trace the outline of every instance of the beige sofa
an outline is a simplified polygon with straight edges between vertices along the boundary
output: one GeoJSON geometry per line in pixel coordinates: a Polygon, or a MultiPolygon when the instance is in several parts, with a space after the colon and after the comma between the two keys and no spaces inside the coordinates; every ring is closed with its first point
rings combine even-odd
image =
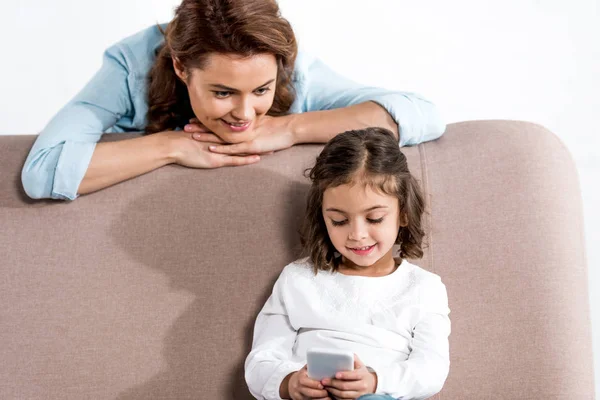
{"type": "MultiPolygon", "coordinates": [[[[252,166],[199,171],[172,165],[73,202],[27,200],[20,184],[20,170],[34,136],[6,136],[0,138],[0,399],[250,399],[243,377],[243,361],[250,348],[253,322],[282,267],[299,256],[297,229],[303,213],[307,183],[301,172],[311,165],[321,146],[303,145],[273,155],[252,166]]],[[[429,201],[427,251],[419,265],[442,276],[448,288],[452,322],[450,375],[438,399],[594,399],[591,340],[580,190],[572,158],[558,139],[544,128],[524,122],[482,121],[451,124],[441,140],[405,149],[414,174],[421,180],[429,201]]]]}

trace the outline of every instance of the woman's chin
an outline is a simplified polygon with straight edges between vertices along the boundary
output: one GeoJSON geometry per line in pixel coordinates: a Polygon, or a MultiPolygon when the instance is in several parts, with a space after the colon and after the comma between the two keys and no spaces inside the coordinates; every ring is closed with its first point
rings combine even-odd
{"type": "Polygon", "coordinates": [[[234,144],[246,142],[253,140],[255,137],[254,131],[249,131],[241,133],[236,133],[218,131],[214,133],[220,138],[229,144],[234,144]]]}

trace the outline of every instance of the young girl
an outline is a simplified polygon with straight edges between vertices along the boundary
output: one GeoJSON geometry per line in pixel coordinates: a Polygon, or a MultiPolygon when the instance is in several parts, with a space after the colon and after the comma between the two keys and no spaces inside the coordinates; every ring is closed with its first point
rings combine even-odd
{"type": "Polygon", "coordinates": [[[56,115],[39,135],[23,167],[22,182],[26,193],[33,198],[75,199],[78,195],[93,192],[173,163],[193,168],[212,168],[244,165],[258,162],[261,155],[288,148],[299,143],[325,143],[338,132],[370,126],[387,127],[397,135],[400,145],[414,144],[440,137],[445,128],[436,107],[418,95],[359,85],[338,75],[318,59],[298,51],[292,26],[281,16],[276,0],[182,0],[170,24],[151,27],[119,42],[106,51],[102,68],[82,91],[56,115]],[[97,143],[104,132],[143,132],[152,134],[125,140],[97,143]]]}
{"type": "Polygon", "coordinates": [[[422,258],[424,200],[416,181],[409,172],[406,159],[391,132],[380,127],[341,133],[327,143],[310,172],[312,183],[307,202],[307,215],[302,232],[302,244],[310,256],[287,265],[275,284],[272,294],[257,317],[252,350],[245,362],[245,377],[252,394],[259,399],[425,399],[440,391],[449,372],[449,342],[450,324],[446,289],[440,277],[408,262],[406,258],[422,258]],[[313,347],[351,350],[355,354],[354,371],[337,373],[335,379],[313,380],[307,376],[306,351],[313,347]]]}

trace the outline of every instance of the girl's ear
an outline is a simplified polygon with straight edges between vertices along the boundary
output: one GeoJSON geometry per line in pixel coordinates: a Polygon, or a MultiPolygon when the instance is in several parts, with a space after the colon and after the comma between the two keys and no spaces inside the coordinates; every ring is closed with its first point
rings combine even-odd
{"type": "Polygon", "coordinates": [[[176,74],[179,78],[181,80],[185,83],[187,83],[187,74],[186,74],[184,69],[180,62],[177,58],[172,56],[172,59],[174,70],[176,74]]]}

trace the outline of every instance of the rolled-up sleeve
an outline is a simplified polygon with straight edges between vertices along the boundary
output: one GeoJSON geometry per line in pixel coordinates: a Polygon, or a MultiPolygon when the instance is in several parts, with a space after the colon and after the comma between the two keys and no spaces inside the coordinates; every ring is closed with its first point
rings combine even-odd
{"type": "Polygon", "coordinates": [[[439,138],[444,132],[446,126],[436,106],[424,98],[414,93],[395,91],[361,85],[338,74],[317,58],[313,58],[306,68],[304,76],[304,111],[313,111],[340,108],[371,101],[377,103],[387,111],[398,125],[400,136],[400,146],[413,145],[439,138]]]}
{"type": "Polygon", "coordinates": [[[35,199],[46,198],[73,200],[77,197],[77,191],[90,163],[96,144],[104,132],[111,127],[122,117],[131,114],[132,108],[128,84],[129,74],[126,59],[119,46],[115,45],[105,52],[102,65],[99,71],[75,97],[55,115],[39,135],[26,160],[22,170],[22,184],[28,196],[35,199]]]}

